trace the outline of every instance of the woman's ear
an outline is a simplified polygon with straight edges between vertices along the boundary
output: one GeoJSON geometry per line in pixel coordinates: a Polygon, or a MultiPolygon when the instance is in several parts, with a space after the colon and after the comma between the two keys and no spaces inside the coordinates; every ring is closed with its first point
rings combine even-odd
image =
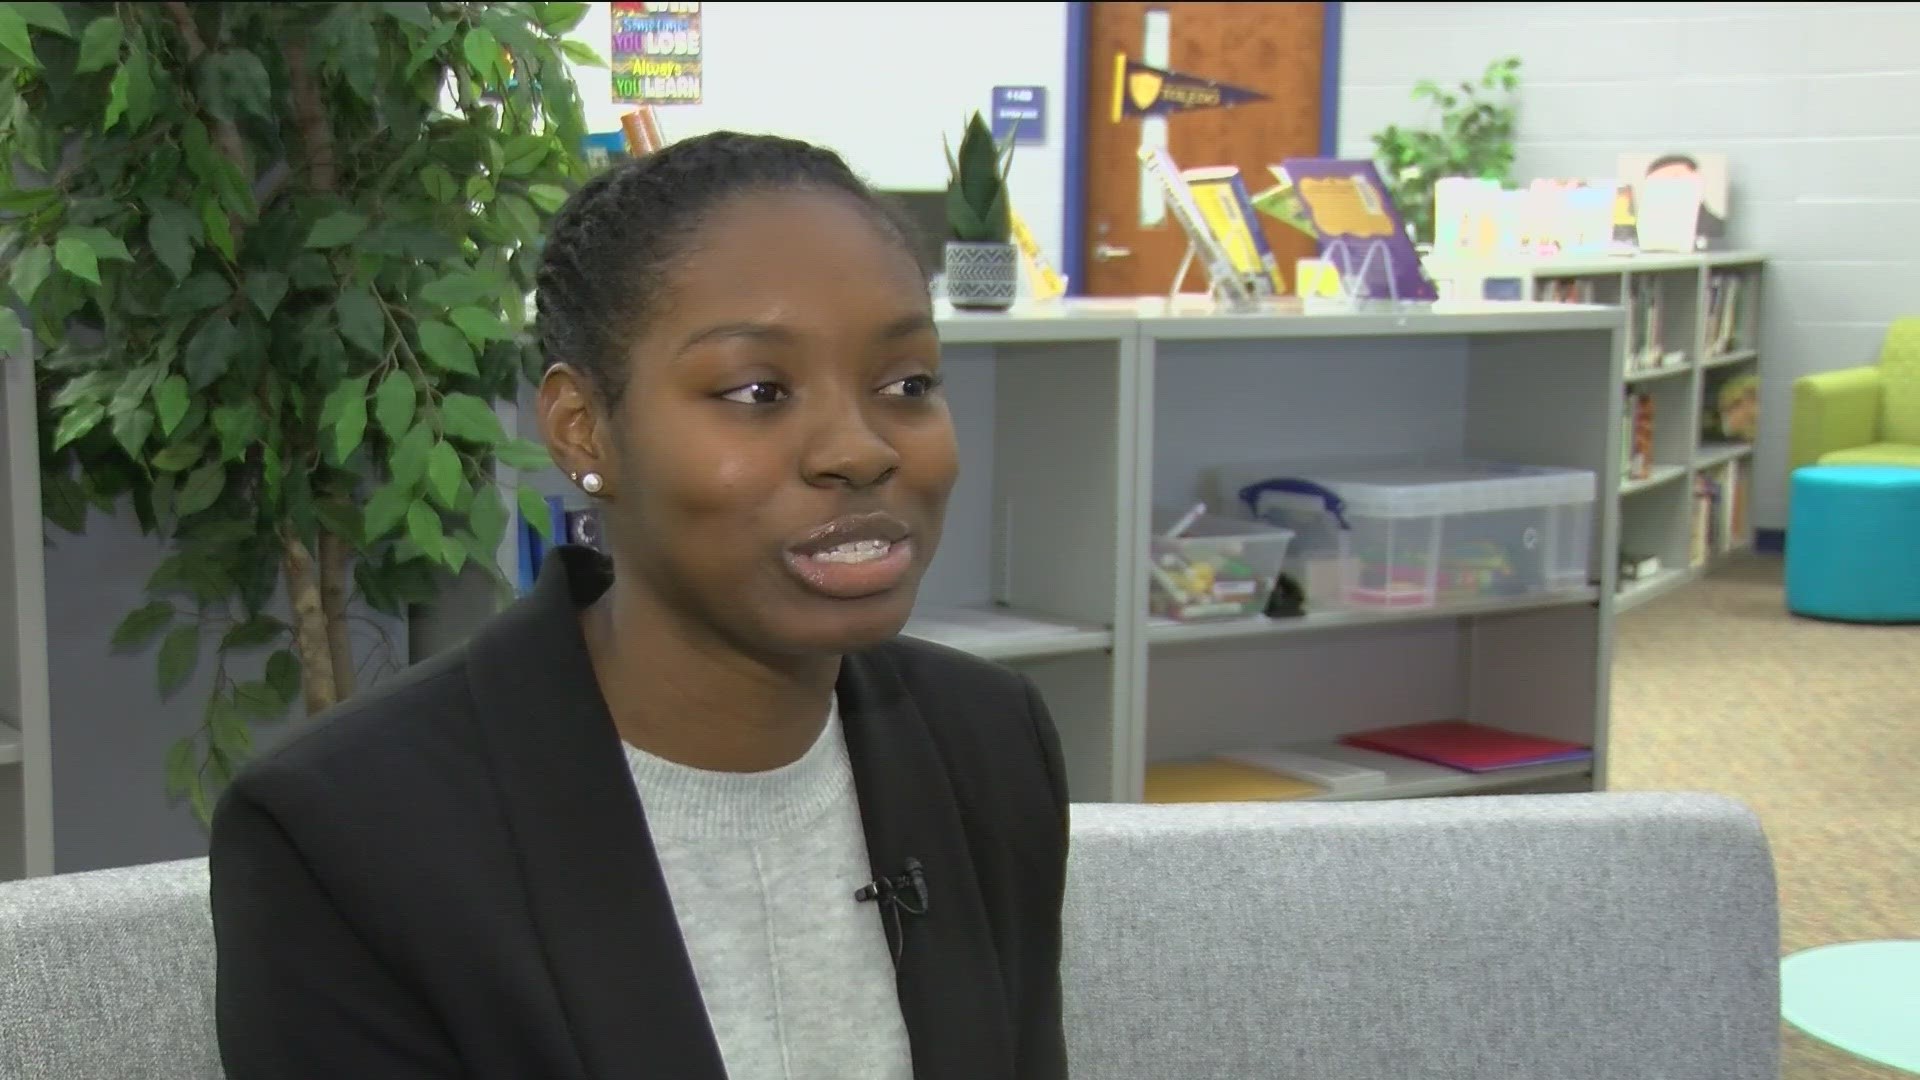
{"type": "Polygon", "coordinates": [[[584,374],[566,364],[555,364],[547,370],[540,385],[538,395],[539,422],[545,444],[559,469],[576,485],[591,489],[590,494],[610,493],[613,487],[615,461],[607,418],[601,413],[592,387],[584,374]]]}

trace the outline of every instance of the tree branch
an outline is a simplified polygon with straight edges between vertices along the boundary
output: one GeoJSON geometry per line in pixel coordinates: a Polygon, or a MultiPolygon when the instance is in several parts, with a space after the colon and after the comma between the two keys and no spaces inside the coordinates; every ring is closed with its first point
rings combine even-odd
{"type": "MultiPolygon", "coordinates": [[[[243,184],[251,186],[254,180],[252,165],[244,140],[232,120],[215,118],[212,129],[213,138],[223,154],[238,170],[243,184]]],[[[189,66],[199,62],[208,50],[188,4],[182,0],[170,0],[165,6],[185,41],[189,66]]],[[[229,226],[238,249],[242,230],[236,222],[229,226]]]]}
{"type": "Polygon", "coordinates": [[[334,136],[308,57],[305,42],[296,39],[287,44],[284,53],[290,84],[296,125],[305,152],[307,177],[316,191],[329,194],[336,192],[337,180],[334,136]]]}

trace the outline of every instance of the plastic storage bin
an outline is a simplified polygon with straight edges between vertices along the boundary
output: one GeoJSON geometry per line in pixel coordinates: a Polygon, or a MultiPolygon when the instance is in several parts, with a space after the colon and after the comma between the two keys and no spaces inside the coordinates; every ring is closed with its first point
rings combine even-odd
{"type": "Polygon", "coordinates": [[[1301,474],[1276,473],[1237,487],[1236,494],[1251,518],[1295,531],[1301,539],[1287,568],[1301,583],[1310,609],[1415,609],[1474,599],[1548,594],[1589,588],[1593,510],[1598,482],[1591,471],[1476,462],[1452,464],[1382,464],[1302,470],[1301,474]]]}
{"type": "Polygon", "coordinates": [[[1150,551],[1150,614],[1185,622],[1263,614],[1275,587],[1293,532],[1285,528],[1223,515],[1202,515],[1175,539],[1164,534],[1178,522],[1179,512],[1155,510],[1150,551]]]}

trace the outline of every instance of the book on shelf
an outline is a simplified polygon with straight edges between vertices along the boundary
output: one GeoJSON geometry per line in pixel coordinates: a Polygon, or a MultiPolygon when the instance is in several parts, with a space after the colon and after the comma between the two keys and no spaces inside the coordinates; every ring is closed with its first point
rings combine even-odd
{"type": "MultiPolygon", "coordinates": [[[[1251,301],[1255,294],[1235,268],[1233,261],[1212,231],[1190,185],[1168,151],[1159,147],[1142,147],[1137,153],[1146,170],[1158,181],[1175,220],[1187,237],[1190,254],[1208,277],[1210,289],[1218,299],[1242,302],[1251,301]]],[[[1179,291],[1189,267],[1183,262],[1180,280],[1174,281],[1174,291],[1179,291]]]]}
{"type": "Polygon", "coordinates": [[[1181,173],[1199,211],[1201,221],[1226,255],[1235,270],[1255,295],[1271,297],[1285,292],[1285,284],[1277,259],[1269,244],[1245,182],[1238,167],[1228,166],[1188,168],[1181,173]]]}
{"type": "Polygon", "coordinates": [[[1538,281],[1536,288],[1536,299],[1544,302],[1582,304],[1593,304],[1597,302],[1596,281],[1586,278],[1557,278],[1538,281]]]}
{"type": "Polygon", "coordinates": [[[1591,760],[1592,748],[1578,743],[1530,735],[1462,720],[1448,720],[1396,726],[1348,735],[1340,741],[1349,745],[1400,756],[1477,774],[1542,765],[1591,760]]]}
{"type": "Polygon", "coordinates": [[[1701,472],[1695,478],[1690,527],[1690,566],[1697,568],[1706,564],[1712,553],[1721,550],[1721,523],[1719,508],[1724,494],[1722,484],[1709,472],[1701,472]]]}
{"type": "Polygon", "coordinates": [[[1355,794],[1384,787],[1389,781],[1388,772],[1376,761],[1365,760],[1371,753],[1333,743],[1279,748],[1254,748],[1226,751],[1216,755],[1219,759],[1264,770],[1315,785],[1332,794],[1355,794]]]}
{"type": "Polygon", "coordinates": [[[1740,301],[1743,283],[1743,274],[1717,270],[1709,274],[1708,295],[1708,310],[1705,324],[1708,337],[1707,352],[1709,356],[1725,354],[1743,347],[1739,330],[1740,301]]]}
{"type": "Polygon", "coordinates": [[[1361,300],[1437,301],[1438,291],[1406,229],[1405,220],[1371,159],[1289,158],[1269,169],[1281,183],[1291,185],[1318,238],[1320,258],[1334,264],[1349,295],[1361,300]]]}
{"type": "Polygon", "coordinates": [[[1253,765],[1216,758],[1194,761],[1166,762],[1149,765],[1145,774],[1144,800],[1150,803],[1283,801],[1318,797],[1326,792],[1317,785],[1253,765]]]}
{"type": "Polygon", "coordinates": [[[1630,389],[1625,394],[1622,415],[1622,477],[1628,481],[1646,480],[1652,475],[1655,452],[1655,403],[1651,393],[1630,389]]]}

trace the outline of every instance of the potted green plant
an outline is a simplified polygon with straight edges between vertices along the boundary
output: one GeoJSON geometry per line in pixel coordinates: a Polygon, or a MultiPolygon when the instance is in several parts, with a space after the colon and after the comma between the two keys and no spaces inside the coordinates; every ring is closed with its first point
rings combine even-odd
{"type": "Polygon", "coordinates": [[[1420,80],[1411,95],[1438,111],[1436,128],[1424,130],[1390,125],[1372,137],[1383,176],[1415,242],[1429,245],[1433,239],[1435,182],[1443,178],[1460,177],[1510,182],[1517,125],[1518,57],[1508,57],[1491,62],[1477,82],[1463,80],[1455,90],[1444,89],[1433,80],[1420,80]]]}
{"type": "Polygon", "coordinates": [[[946,142],[950,176],[946,202],[949,237],[944,250],[944,280],[947,299],[958,309],[1005,310],[1016,301],[1019,283],[1019,254],[1011,239],[1011,210],[1006,183],[1012,159],[1013,143],[1010,136],[1004,146],[997,145],[983,116],[977,110],[967,123],[957,156],[946,142]]]}
{"type": "Polygon", "coordinates": [[[492,404],[538,374],[539,354],[527,317],[543,226],[582,174],[583,110],[565,61],[599,63],[591,50],[565,36],[590,10],[588,3],[194,3],[0,3],[0,252],[0,350],[24,332],[38,339],[45,515],[62,530],[83,532],[89,510],[128,506],[168,555],[111,639],[114,649],[154,651],[161,694],[174,695],[198,671],[212,686],[199,728],[172,746],[165,782],[204,819],[216,793],[251,751],[253,725],[326,708],[354,693],[359,662],[348,627],[372,610],[401,618],[468,565],[492,570],[515,502],[548,520],[534,491],[500,492],[494,465],[534,469],[549,463],[543,448],[505,433],[492,404]]]}

